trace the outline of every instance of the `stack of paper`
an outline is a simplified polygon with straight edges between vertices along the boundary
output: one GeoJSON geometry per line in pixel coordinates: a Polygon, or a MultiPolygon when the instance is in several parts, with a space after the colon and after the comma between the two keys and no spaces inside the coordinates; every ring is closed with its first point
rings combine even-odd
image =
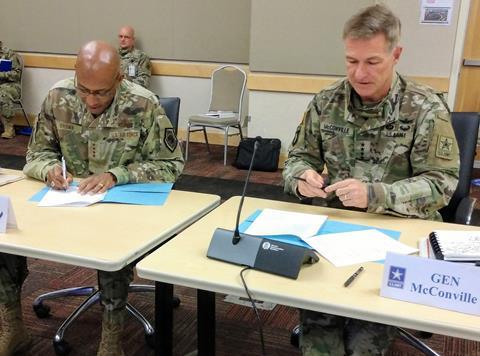
{"type": "Polygon", "coordinates": [[[322,215],[310,214],[277,210],[273,209],[264,209],[255,219],[245,231],[246,234],[263,236],[282,235],[291,235],[296,236],[302,239],[315,235],[319,230],[326,220],[328,216],[322,215]]]}
{"type": "Polygon", "coordinates": [[[86,194],[82,195],[78,193],[77,186],[71,186],[66,190],[56,190],[50,189],[39,202],[38,206],[45,207],[61,206],[68,207],[82,207],[90,205],[96,203],[100,201],[105,197],[105,193],[101,194],[86,194]]]}
{"type": "Polygon", "coordinates": [[[205,115],[211,117],[216,117],[221,119],[224,118],[233,118],[235,117],[235,113],[231,111],[211,111],[204,114],[205,115]]]}
{"type": "Polygon", "coordinates": [[[366,230],[329,234],[319,235],[306,238],[304,240],[325,258],[337,267],[358,264],[363,262],[384,260],[387,252],[393,252],[401,254],[409,254],[417,252],[417,249],[410,247],[391,238],[385,234],[375,229],[366,230]]]}
{"type": "Polygon", "coordinates": [[[24,177],[20,175],[14,175],[4,174],[0,172],[0,186],[17,181],[23,179],[24,177]]]}

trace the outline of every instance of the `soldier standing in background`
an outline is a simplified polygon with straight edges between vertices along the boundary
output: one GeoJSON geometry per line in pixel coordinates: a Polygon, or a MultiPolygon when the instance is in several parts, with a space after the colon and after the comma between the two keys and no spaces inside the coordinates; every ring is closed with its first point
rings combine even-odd
{"type": "MultiPolygon", "coordinates": [[[[117,184],[157,181],[174,182],[181,173],[184,163],[181,151],[170,122],[153,93],[138,85],[123,79],[120,69],[120,59],[116,49],[105,42],[93,41],[83,46],[78,54],[75,69],[75,77],[58,82],[49,92],[43,104],[29,141],[24,174],[44,182],[53,189],[65,189],[72,180],[72,176],[83,178],[77,187],[81,193],[102,193],[117,184]],[[60,159],[64,156],[68,173],[67,179],[63,179],[60,159]]],[[[22,284],[28,272],[25,257],[0,253],[0,355],[8,355],[27,348],[30,340],[22,321],[20,292],[22,284]]],[[[104,309],[101,340],[97,355],[124,355],[121,342],[129,284],[133,278],[133,263],[119,271],[113,272],[98,271],[100,299],[104,309]]]]}
{"type": "Polygon", "coordinates": [[[0,119],[3,125],[4,130],[1,136],[2,138],[9,139],[15,137],[15,132],[13,122],[15,112],[13,102],[15,100],[19,100],[21,96],[21,84],[22,66],[20,57],[14,52],[6,47],[5,48],[0,40],[0,59],[11,61],[11,69],[4,71],[0,70],[0,119]]]}
{"type": "MultiPolygon", "coordinates": [[[[374,5],[359,12],[346,23],[343,34],[346,58],[347,78],[339,81],[317,94],[309,105],[295,134],[284,169],[285,190],[301,198],[318,197],[325,199],[328,206],[361,210],[373,213],[389,214],[403,217],[442,220],[438,210],[447,205],[457,186],[459,169],[459,155],[457,143],[451,124],[449,112],[443,97],[430,88],[413,82],[396,73],[394,69],[403,50],[398,44],[400,36],[400,21],[385,5],[374,5]],[[325,167],[329,177],[321,175],[325,167]]],[[[383,355],[395,336],[395,327],[316,312],[303,310],[301,314],[302,326],[300,342],[304,355],[383,355]]]]}
{"type": "Polygon", "coordinates": [[[118,37],[119,37],[119,52],[121,59],[121,63],[122,71],[126,79],[127,79],[146,88],[148,88],[150,84],[151,70],[151,65],[149,57],[142,51],[136,48],[135,47],[135,36],[134,29],[129,26],[124,26],[119,31],[118,37]]]}

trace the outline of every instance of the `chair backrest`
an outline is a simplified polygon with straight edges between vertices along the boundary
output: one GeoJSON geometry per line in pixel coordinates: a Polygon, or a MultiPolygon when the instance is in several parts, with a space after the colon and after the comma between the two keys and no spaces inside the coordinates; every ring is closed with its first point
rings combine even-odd
{"type": "Polygon", "coordinates": [[[180,98],[178,97],[159,97],[159,101],[165,112],[167,116],[170,120],[174,129],[175,133],[176,135],[177,133],[178,127],[178,123],[180,104],[180,98]]]}
{"type": "Polygon", "coordinates": [[[246,81],[246,73],[241,69],[232,65],[225,65],[214,70],[211,79],[211,96],[209,110],[212,111],[231,111],[239,114],[239,119],[241,119],[242,104],[246,81]]]}
{"type": "Polygon", "coordinates": [[[460,157],[460,168],[458,186],[449,204],[440,210],[443,220],[447,222],[455,222],[455,213],[460,202],[463,198],[468,196],[470,192],[471,178],[475,156],[478,136],[479,122],[480,122],[479,113],[475,112],[452,112],[451,117],[452,125],[458,142],[460,157]]]}

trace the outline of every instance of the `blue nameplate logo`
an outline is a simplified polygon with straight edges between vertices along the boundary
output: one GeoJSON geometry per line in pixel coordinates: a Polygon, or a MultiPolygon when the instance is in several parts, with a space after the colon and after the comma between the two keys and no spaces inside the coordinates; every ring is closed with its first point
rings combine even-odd
{"type": "Polygon", "coordinates": [[[480,286],[478,279],[480,272],[480,268],[470,264],[450,262],[392,253],[387,253],[384,265],[384,272],[380,295],[384,297],[451,310],[480,316],[480,286]]]}
{"type": "Polygon", "coordinates": [[[404,285],[406,270],[406,269],[401,267],[395,266],[390,266],[389,273],[388,287],[389,286],[391,287],[403,289],[404,285]]]}

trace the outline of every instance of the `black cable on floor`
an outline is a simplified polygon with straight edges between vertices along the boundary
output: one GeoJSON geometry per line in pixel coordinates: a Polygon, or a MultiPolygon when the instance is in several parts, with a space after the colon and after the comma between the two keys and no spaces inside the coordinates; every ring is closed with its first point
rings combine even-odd
{"type": "Polygon", "coordinates": [[[250,301],[254,311],[256,315],[256,319],[257,319],[260,336],[261,345],[262,349],[262,355],[266,355],[264,339],[263,332],[263,327],[262,322],[260,318],[259,313],[254,300],[251,295],[246,283],[243,275],[244,271],[251,269],[252,268],[247,266],[240,271],[240,276],[246,293],[250,301]]]}

